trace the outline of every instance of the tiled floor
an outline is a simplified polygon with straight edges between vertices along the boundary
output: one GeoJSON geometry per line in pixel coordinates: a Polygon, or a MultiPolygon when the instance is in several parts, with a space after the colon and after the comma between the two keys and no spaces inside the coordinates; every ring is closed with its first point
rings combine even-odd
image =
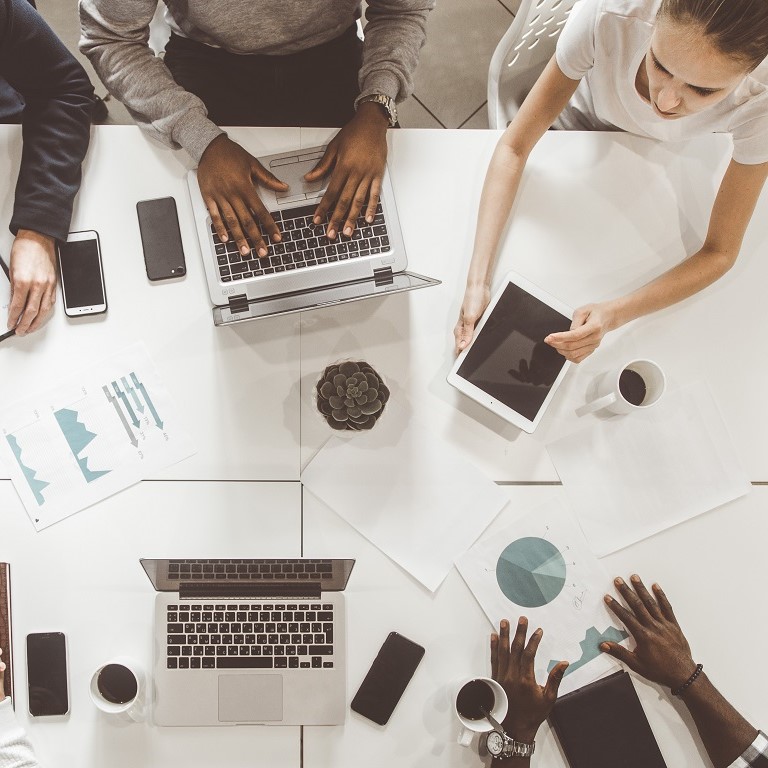
{"type": "MultiPolygon", "coordinates": [[[[400,106],[401,126],[412,128],[487,128],[486,99],[487,72],[491,56],[498,42],[511,23],[520,0],[437,0],[437,4],[428,21],[427,38],[416,75],[414,95],[400,106]]],[[[106,92],[89,64],[77,51],[79,28],[76,0],[37,0],[38,9],[67,45],[84,63],[101,96],[106,92]]],[[[131,119],[122,104],[109,100],[110,123],[132,123],[131,119]]]]}

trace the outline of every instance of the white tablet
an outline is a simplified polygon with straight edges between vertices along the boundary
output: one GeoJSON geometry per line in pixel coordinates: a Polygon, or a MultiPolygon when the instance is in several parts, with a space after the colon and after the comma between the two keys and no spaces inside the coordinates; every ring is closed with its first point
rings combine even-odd
{"type": "Polygon", "coordinates": [[[447,379],[449,383],[496,414],[529,433],[534,431],[571,364],[559,353],[543,341],[551,333],[565,331],[570,328],[573,311],[515,272],[508,274],[480,320],[471,343],[458,357],[447,379]]]}

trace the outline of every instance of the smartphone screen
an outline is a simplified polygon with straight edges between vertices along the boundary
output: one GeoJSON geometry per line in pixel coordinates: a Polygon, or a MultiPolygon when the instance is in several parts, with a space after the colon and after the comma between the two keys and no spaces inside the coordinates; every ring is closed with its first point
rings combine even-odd
{"type": "Polygon", "coordinates": [[[425,653],[424,648],[396,632],[392,632],[386,639],[355,696],[351,704],[352,709],[367,718],[381,725],[386,724],[425,653]]]}
{"type": "Polygon", "coordinates": [[[150,280],[155,281],[181,277],[185,275],[186,268],[175,200],[171,197],[137,202],[137,211],[147,275],[150,280]]]}
{"type": "Polygon", "coordinates": [[[62,285],[62,291],[66,314],[70,316],[85,314],[97,314],[106,310],[106,299],[98,235],[95,231],[70,233],[67,242],[59,244],[59,257],[62,285]]]}
{"type": "Polygon", "coordinates": [[[30,715],[37,716],[62,715],[69,711],[68,696],[66,646],[64,634],[59,632],[28,634],[27,639],[28,704],[30,715]]]}

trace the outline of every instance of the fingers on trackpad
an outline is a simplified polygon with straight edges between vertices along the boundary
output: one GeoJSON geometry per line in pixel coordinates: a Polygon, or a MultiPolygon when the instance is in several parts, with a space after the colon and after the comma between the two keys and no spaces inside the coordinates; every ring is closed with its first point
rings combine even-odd
{"type": "Polygon", "coordinates": [[[278,674],[243,674],[220,675],[218,679],[219,691],[219,722],[250,722],[281,721],[283,717],[283,677],[278,674]]]}
{"type": "Polygon", "coordinates": [[[290,186],[286,192],[275,192],[277,199],[302,194],[306,197],[313,197],[323,190],[325,185],[325,179],[321,179],[308,183],[303,177],[315,167],[322,153],[317,158],[313,157],[303,159],[297,158],[285,158],[270,162],[270,170],[281,180],[290,186]]]}

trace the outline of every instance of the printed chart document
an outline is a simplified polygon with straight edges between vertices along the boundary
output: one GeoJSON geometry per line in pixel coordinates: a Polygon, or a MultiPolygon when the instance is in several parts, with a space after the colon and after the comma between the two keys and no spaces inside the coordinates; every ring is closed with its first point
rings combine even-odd
{"type": "Polygon", "coordinates": [[[698,381],[675,391],[668,391],[654,408],[602,421],[594,421],[588,428],[548,445],[548,451],[591,547],[598,556],[603,556],[747,494],[751,487],[736,454],[725,424],[713,396],[703,381],[698,381]]]}
{"type": "Polygon", "coordinates": [[[7,465],[16,488],[36,529],[41,530],[139,481],[148,475],[190,456],[194,450],[187,432],[181,425],[174,406],[143,344],[136,344],[84,371],[70,380],[42,393],[33,395],[0,410],[0,459],[7,465]]]}
{"type": "Polygon", "coordinates": [[[605,606],[602,596],[613,587],[610,579],[600,563],[590,550],[577,522],[561,502],[553,501],[533,510],[501,530],[496,530],[484,537],[456,561],[457,568],[496,631],[502,618],[509,619],[512,635],[519,615],[525,615],[529,622],[529,633],[540,627],[544,632],[536,657],[536,675],[540,685],[545,683],[549,670],[562,660],[570,662],[559,690],[561,694],[575,690],[617,669],[614,659],[600,651],[599,644],[605,641],[623,642],[629,637],[626,631],[615,624],[615,619],[605,606]]]}
{"type": "MultiPolygon", "coordinates": [[[[302,481],[305,487],[428,589],[435,592],[449,572],[456,557],[466,550],[507,503],[506,497],[496,485],[442,440],[435,439],[420,422],[386,412],[372,430],[347,437],[331,437],[303,472],[302,481]]],[[[387,407],[396,410],[391,401],[387,407]]]]}

